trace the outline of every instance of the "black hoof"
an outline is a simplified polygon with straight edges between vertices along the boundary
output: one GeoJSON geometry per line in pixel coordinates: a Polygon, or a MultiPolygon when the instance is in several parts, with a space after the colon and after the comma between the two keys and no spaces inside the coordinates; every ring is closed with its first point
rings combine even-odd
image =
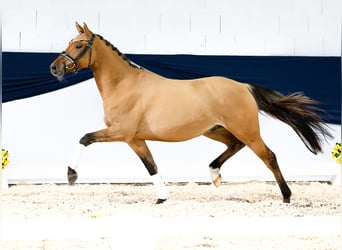
{"type": "Polygon", "coordinates": [[[156,203],[156,204],[160,204],[164,203],[167,199],[161,199],[159,197],[156,203]]]}
{"type": "Polygon", "coordinates": [[[67,175],[68,177],[68,181],[69,185],[73,185],[77,179],[78,177],[77,172],[73,169],[69,167],[68,166],[68,171],[67,175]]]}
{"type": "Polygon", "coordinates": [[[290,203],[290,197],[286,198],[283,198],[283,202],[286,203],[290,203]]]}

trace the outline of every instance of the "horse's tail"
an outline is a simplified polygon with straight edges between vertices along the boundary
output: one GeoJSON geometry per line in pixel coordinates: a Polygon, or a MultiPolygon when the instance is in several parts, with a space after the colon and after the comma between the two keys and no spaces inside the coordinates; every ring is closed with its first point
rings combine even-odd
{"type": "Polygon", "coordinates": [[[328,130],[327,126],[317,113],[315,112],[320,110],[317,106],[317,102],[299,93],[296,93],[288,95],[284,95],[276,91],[263,87],[250,85],[250,92],[254,97],[260,110],[261,110],[291,126],[298,135],[309,150],[313,153],[322,152],[321,144],[323,138],[331,138],[332,136],[328,130]]]}

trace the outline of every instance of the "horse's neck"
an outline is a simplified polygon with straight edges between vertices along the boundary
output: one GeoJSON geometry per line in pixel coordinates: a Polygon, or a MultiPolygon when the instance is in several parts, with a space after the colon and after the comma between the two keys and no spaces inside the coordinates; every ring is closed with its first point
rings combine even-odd
{"type": "Polygon", "coordinates": [[[96,58],[94,63],[91,67],[96,82],[100,93],[102,97],[104,97],[112,92],[115,87],[121,82],[128,78],[137,73],[137,69],[133,67],[116,52],[118,51],[113,51],[110,47],[100,44],[96,52],[96,58]]]}

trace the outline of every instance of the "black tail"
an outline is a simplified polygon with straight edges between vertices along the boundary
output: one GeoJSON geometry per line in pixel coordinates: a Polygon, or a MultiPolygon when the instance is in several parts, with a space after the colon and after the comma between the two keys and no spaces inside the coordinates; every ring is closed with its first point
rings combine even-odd
{"type": "Polygon", "coordinates": [[[250,92],[254,97],[260,110],[261,110],[291,126],[295,131],[309,150],[315,154],[322,151],[321,144],[323,138],[331,138],[332,136],[329,132],[327,126],[317,113],[315,112],[320,110],[317,106],[317,102],[299,93],[296,93],[286,96],[276,91],[262,87],[250,85],[250,92]]]}

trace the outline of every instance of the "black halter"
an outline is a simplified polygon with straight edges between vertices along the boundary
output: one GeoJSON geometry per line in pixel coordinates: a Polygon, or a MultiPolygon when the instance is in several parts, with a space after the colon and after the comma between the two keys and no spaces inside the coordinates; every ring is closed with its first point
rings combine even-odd
{"type": "Polygon", "coordinates": [[[64,51],[60,53],[60,55],[72,62],[72,66],[69,67],[65,62],[64,58],[63,60],[64,66],[65,71],[67,69],[73,69],[73,73],[77,73],[78,71],[78,66],[77,64],[80,59],[85,55],[88,49],[90,49],[90,52],[88,66],[89,68],[91,61],[92,49],[92,45],[95,37],[94,33],[91,38],[88,40],[84,40],[87,41],[88,41],[88,43],[86,47],[82,50],[76,58],[73,58],[68,52],[64,51]]]}

